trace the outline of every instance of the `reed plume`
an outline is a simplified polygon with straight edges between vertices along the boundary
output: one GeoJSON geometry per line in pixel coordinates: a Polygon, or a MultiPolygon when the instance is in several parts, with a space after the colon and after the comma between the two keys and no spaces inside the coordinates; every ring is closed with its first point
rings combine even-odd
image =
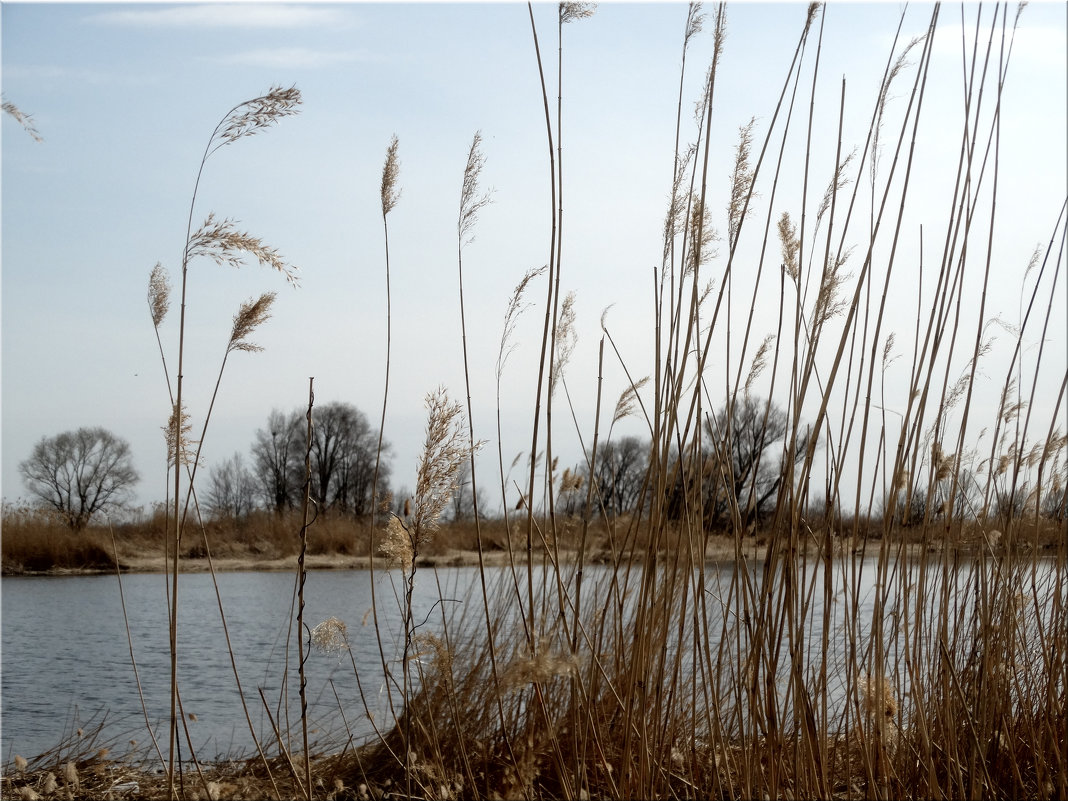
{"type": "Polygon", "coordinates": [[[629,386],[623,391],[617,401],[614,411],[611,423],[612,426],[634,413],[636,404],[640,404],[639,392],[650,380],[650,376],[645,376],[629,386]]]}
{"type": "Polygon", "coordinates": [[[159,328],[169,309],[171,287],[169,277],[161,264],[157,263],[151,271],[147,296],[151,317],[154,327],[159,328]]]}
{"type": "Polygon", "coordinates": [[[332,616],[318,624],[312,629],[310,639],[312,646],[323,654],[337,655],[349,649],[349,644],[347,624],[339,618],[332,616]]]}
{"type": "Polygon", "coordinates": [[[302,101],[301,92],[293,86],[287,89],[273,86],[265,95],[240,103],[228,112],[217,126],[210,140],[205,158],[220,148],[233,143],[245,137],[254,135],[273,125],[285,117],[297,114],[302,101]]]}
{"type": "Polygon", "coordinates": [[[11,116],[26,132],[35,142],[39,143],[43,142],[43,138],[37,129],[32,115],[21,111],[14,103],[4,100],[2,102],[2,110],[11,116]]]}
{"type": "Polygon", "coordinates": [[[250,341],[248,337],[263,323],[271,317],[270,310],[277,293],[269,292],[261,295],[242,304],[233,319],[232,331],[226,351],[228,354],[235,351],[252,352],[259,352],[263,350],[261,346],[250,341]]]}
{"type": "Polygon", "coordinates": [[[242,264],[246,254],[255,258],[261,266],[269,267],[281,273],[290,284],[295,285],[299,284],[296,268],[285,261],[275,249],[265,244],[258,238],[236,229],[234,221],[230,219],[216,220],[212,211],[198,230],[191,235],[186,248],[186,260],[190,261],[197,257],[207,257],[219,264],[239,268],[242,264]]]}
{"type": "Polygon", "coordinates": [[[458,234],[461,248],[473,240],[472,230],[477,221],[479,213],[484,207],[492,202],[492,190],[480,191],[480,176],[485,163],[485,157],[481,151],[482,137],[480,132],[476,132],[470,146],[463,177],[458,224],[458,234]]]}
{"type": "Polygon", "coordinates": [[[561,2],[558,7],[559,21],[560,24],[567,24],[577,20],[589,18],[593,16],[597,7],[597,3],[589,2],[561,2]]]}
{"type": "Polygon", "coordinates": [[[177,412],[177,405],[173,406],[167,425],[163,427],[164,435],[168,450],[168,466],[175,466],[175,454],[179,454],[179,463],[184,466],[190,466],[194,464],[197,450],[193,447],[200,443],[190,438],[192,427],[190,416],[183,403],[181,414],[177,412]]]}
{"type": "Polygon", "coordinates": [[[728,244],[731,249],[735,247],[753,188],[754,173],[750,163],[750,151],[752,143],[755,118],[752,118],[747,124],[739,128],[739,139],[735,149],[735,158],[731,178],[731,186],[730,199],[727,212],[728,222],[728,244]]]}
{"type": "Polygon", "coordinates": [[[443,387],[425,396],[428,415],[423,451],[419,460],[412,523],[418,544],[423,544],[438,526],[441,516],[459,485],[459,478],[463,465],[480,443],[472,444],[466,428],[466,416],[460,404],[449,400],[447,393],[443,387]]]}
{"type": "Polygon", "coordinates": [[[523,301],[524,294],[530,282],[536,277],[545,273],[548,268],[547,264],[540,267],[528,269],[511,294],[506,311],[498,355],[496,373],[499,382],[508,358],[517,345],[512,340],[512,336],[519,317],[530,304],[523,301]]]}
{"type": "Polygon", "coordinates": [[[687,261],[683,271],[683,277],[697,273],[698,268],[707,264],[719,254],[712,246],[721,238],[718,232],[714,227],[711,212],[698,194],[694,192],[690,204],[690,217],[688,229],[690,236],[687,261]]]}
{"type": "Polygon", "coordinates": [[[381,180],[381,203],[383,217],[387,216],[395,207],[401,196],[401,190],[397,185],[400,165],[398,155],[399,140],[396,134],[394,134],[387,149],[387,155],[384,163],[381,180]]]}
{"type": "Polygon", "coordinates": [[[770,334],[765,337],[753,358],[750,369],[745,381],[743,391],[743,396],[749,397],[751,386],[761,374],[765,368],[767,363],[767,356],[771,345],[775,340],[775,335],[770,334]]]}
{"type": "Polygon", "coordinates": [[[577,332],[575,328],[576,315],[574,310],[575,292],[569,292],[562,303],[553,338],[554,346],[554,357],[552,361],[549,384],[549,393],[550,397],[554,394],[557,385],[562,376],[577,343],[577,332]]]}
{"type": "Polygon", "coordinates": [[[792,221],[788,212],[783,212],[778,223],[778,234],[780,239],[782,255],[782,265],[783,269],[796,286],[800,278],[798,259],[800,244],[797,237],[798,233],[797,228],[792,221]]]}

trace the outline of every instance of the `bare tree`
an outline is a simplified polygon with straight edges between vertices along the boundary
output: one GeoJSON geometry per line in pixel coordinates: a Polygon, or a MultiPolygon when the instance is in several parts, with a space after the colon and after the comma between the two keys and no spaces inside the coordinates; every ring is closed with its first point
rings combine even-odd
{"type": "MultiPolygon", "coordinates": [[[[318,407],[314,417],[312,449],[312,494],[323,508],[332,508],[358,515],[370,514],[373,502],[371,498],[379,433],[373,430],[366,416],[353,405],[335,401],[318,407]]],[[[385,495],[390,469],[384,458],[379,465],[379,495],[385,495]]],[[[389,443],[382,442],[383,456],[389,453],[389,443]]]]}
{"type": "MultiPolygon", "coordinates": [[[[632,435],[618,440],[610,440],[599,447],[594,472],[596,498],[602,503],[606,514],[616,516],[634,511],[637,506],[646,477],[648,466],[649,444],[632,435]]],[[[588,468],[582,468],[582,475],[588,475],[588,468]]]]}
{"type": "Polygon", "coordinates": [[[768,401],[745,395],[706,417],[703,427],[702,458],[698,460],[691,455],[680,461],[677,454],[673,457],[672,476],[665,501],[668,516],[681,517],[688,509],[701,508],[705,526],[728,526],[732,519],[732,509],[737,507],[741,524],[747,526],[765,518],[773,511],[791,459],[795,465],[803,459],[811,436],[810,430],[799,431],[793,449],[787,447],[791,437],[790,418],[781,408],[768,401]]]}
{"type": "Polygon", "coordinates": [[[803,459],[811,436],[809,431],[799,431],[793,449],[789,453],[790,419],[786,412],[772,402],[746,395],[719,409],[718,413],[705,419],[704,432],[706,436],[706,469],[710,479],[706,496],[706,514],[710,521],[723,522],[730,518],[731,505],[737,503],[741,520],[747,524],[766,517],[773,509],[790,460],[796,465],[803,459]]]}
{"type": "Polygon", "coordinates": [[[484,506],[484,500],[482,491],[477,491],[477,497],[473,494],[471,478],[471,463],[464,463],[459,469],[457,475],[457,486],[452,496],[450,518],[454,522],[458,522],[473,519],[476,512],[482,510],[484,506]]]}
{"type": "Polygon", "coordinates": [[[132,487],[140,478],[133,466],[128,443],[105,429],[94,426],[43,438],[36,445],[30,457],[18,466],[27,489],[44,506],[58,511],[73,530],[83,529],[96,512],[121,507],[127,500],[132,487]]]}
{"type": "Polygon", "coordinates": [[[205,504],[210,513],[217,517],[239,519],[247,516],[255,508],[256,480],[246,466],[240,452],[235,454],[210,471],[207,490],[205,494],[205,504]]]}
{"type": "MultiPolygon", "coordinates": [[[[334,509],[358,516],[371,513],[376,456],[379,445],[378,432],[372,428],[366,416],[352,404],[331,401],[318,407],[314,411],[311,450],[311,496],[321,509],[334,509]]],[[[295,507],[301,496],[304,480],[304,457],[307,438],[304,409],[286,415],[276,410],[271,413],[267,428],[258,430],[252,449],[254,478],[268,506],[278,512],[295,507]]],[[[378,469],[378,499],[388,496],[389,462],[384,458],[390,453],[390,444],[382,442],[382,462],[378,469]]]]}
{"type": "Polygon", "coordinates": [[[288,415],[274,409],[269,416],[266,428],[258,430],[252,448],[253,476],[258,485],[267,507],[280,514],[287,509],[294,508],[299,499],[303,480],[304,436],[302,426],[303,414],[298,411],[288,415]]]}

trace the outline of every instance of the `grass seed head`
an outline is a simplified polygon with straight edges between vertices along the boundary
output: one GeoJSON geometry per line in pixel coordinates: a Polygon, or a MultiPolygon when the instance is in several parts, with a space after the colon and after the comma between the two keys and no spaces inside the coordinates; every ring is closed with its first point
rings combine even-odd
{"type": "Polygon", "coordinates": [[[246,255],[254,257],[260,264],[282,273],[287,282],[295,286],[300,282],[295,267],[287,263],[274,248],[269,247],[260,239],[237,229],[233,220],[226,218],[219,222],[212,211],[197,231],[193,233],[188,242],[186,250],[186,263],[198,257],[207,257],[219,264],[239,268],[242,264],[246,255]]]}
{"type": "Polygon", "coordinates": [[[753,189],[754,174],[750,164],[750,150],[752,143],[755,118],[751,118],[747,124],[739,128],[739,140],[735,150],[735,162],[731,179],[731,194],[728,210],[728,244],[733,247],[737,239],[743,219],[747,212],[748,201],[753,189]]]}
{"type": "Polygon", "coordinates": [[[387,216],[399,200],[401,193],[396,184],[399,173],[399,161],[397,153],[399,144],[398,137],[394,134],[389,145],[383,169],[381,183],[381,200],[383,217],[387,216]]]}
{"type": "Polygon", "coordinates": [[[299,113],[302,97],[300,91],[294,87],[287,89],[272,87],[267,94],[244,102],[234,107],[223,119],[217,127],[209,146],[209,154],[222,147],[245,137],[254,135],[278,122],[282,118],[299,113]]]}
{"type": "Polygon", "coordinates": [[[683,272],[684,276],[692,274],[701,266],[708,264],[712,259],[718,256],[718,252],[713,245],[720,240],[720,235],[713,225],[711,213],[707,206],[703,203],[699,194],[695,193],[692,196],[688,229],[689,237],[689,249],[683,272]]]}
{"type": "Polygon", "coordinates": [[[344,621],[332,616],[314,627],[311,634],[311,644],[322,653],[327,654],[339,655],[349,647],[348,643],[347,626],[344,621]]]}
{"type": "Polygon", "coordinates": [[[242,304],[234,317],[232,331],[227,349],[227,353],[235,351],[258,352],[264,349],[248,339],[257,327],[270,318],[270,309],[276,297],[276,292],[263,293],[258,299],[251,299],[242,304]]]}
{"type": "Polygon", "coordinates": [[[509,355],[515,347],[511,340],[518,318],[529,304],[523,304],[522,297],[532,279],[548,270],[547,265],[541,267],[529,269],[515,288],[508,303],[498,356],[496,373],[499,381],[509,355]]]}
{"type": "Polygon", "coordinates": [[[549,383],[549,389],[550,395],[554,394],[557,385],[569,361],[577,343],[578,336],[575,327],[576,316],[574,308],[575,298],[575,292],[569,292],[562,304],[554,334],[555,347],[549,383]]]}
{"type": "Polygon", "coordinates": [[[450,401],[444,387],[426,396],[428,416],[424,449],[418,464],[414,509],[411,524],[413,546],[417,549],[419,545],[428,542],[438,525],[441,516],[459,485],[461,470],[471,457],[472,452],[480,447],[481,443],[472,444],[468,434],[466,417],[459,403],[450,401]]]}
{"type": "Polygon", "coordinates": [[[434,655],[434,666],[445,681],[451,682],[453,656],[446,644],[439,636],[429,632],[416,634],[414,641],[421,650],[428,651],[434,655]]]}
{"type": "Polygon", "coordinates": [[[769,334],[764,338],[753,359],[751,367],[744,384],[744,395],[749,396],[752,383],[756,380],[763,371],[766,365],[767,359],[767,353],[771,344],[775,340],[775,335],[769,334]]]}
{"type": "Polygon", "coordinates": [[[567,24],[577,20],[589,18],[593,16],[596,10],[597,4],[590,2],[561,2],[558,7],[559,19],[560,24],[567,24]]]}
{"type": "Polygon", "coordinates": [[[166,270],[158,262],[151,271],[147,297],[150,312],[154,327],[158,327],[168,312],[171,287],[166,270]]]}
{"type": "Polygon", "coordinates": [[[507,666],[502,675],[501,682],[506,691],[516,691],[534,683],[542,683],[556,676],[564,676],[572,674],[576,668],[574,656],[554,653],[551,648],[551,643],[544,638],[539,641],[536,653],[532,654],[527,646],[523,646],[520,651],[507,666]]]}
{"type": "Polygon", "coordinates": [[[486,159],[481,151],[481,132],[476,132],[470,147],[466,166],[464,170],[458,224],[458,234],[461,245],[470,243],[473,238],[472,230],[477,221],[479,212],[492,201],[492,189],[480,194],[479,187],[479,179],[486,159]]]}
{"type": "Polygon", "coordinates": [[[2,103],[2,110],[8,114],[18,123],[19,123],[35,142],[43,142],[43,138],[38,131],[33,121],[33,116],[22,111],[14,104],[5,100],[2,103]]]}
{"type": "Polygon", "coordinates": [[[381,545],[381,550],[387,557],[391,564],[395,564],[405,571],[410,570],[414,559],[413,538],[403,523],[395,516],[391,516],[387,524],[385,536],[381,545]]]}
{"type": "Polygon", "coordinates": [[[180,436],[181,444],[178,462],[179,461],[184,465],[191,465],[195,457],[197,441],[191,438],[192,425],[190,417],[184,406],[179,416],[177,406],[172,408],[172,412],[167,425],[162,428],[168,448],[168,464],[174,467],[177,448],[176,444],[180,436]],[[178,420],[180,416],[180,430],[178,420]]]}
{"type": "Polygon", "coordinates": [[[688,10],[686,32],[684,38],[684,48],[688,45],[690,40],[702,30],[706,15],[702,10],[702,3],[698,2],[690,2],[688,10]]]}
{"type": "Polygon", "coordinates": [[[892,720],[898,715],[898,702],[889,680],[885,678],[877,679],[867,673],[860,683],[864,711],[869,715],[873,716],[879,712],[887,721],[892,720]]]}
{"type": "Polygon", "coordinates": [[[613,424],[633,414],[635,409],[635,404],[639,402],[638,393],[649,381],[649,376],[645,376],[625,389],[617,401],[612,421],[613,424]]]}
{"type": "Polygon", "coordinates": [[[800,245],[797,235],[797,228],[793,223],[788,212],[783,212],[778,223],[778,233],[781,243],[783,262],[783,268],[787,274],[796,284],[799,280],[798,254],[800,245]]]}

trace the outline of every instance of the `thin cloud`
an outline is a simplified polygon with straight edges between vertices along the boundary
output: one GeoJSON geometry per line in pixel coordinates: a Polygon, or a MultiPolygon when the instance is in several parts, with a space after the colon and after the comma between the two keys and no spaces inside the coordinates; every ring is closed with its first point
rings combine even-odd
{"type": "Polygon", "coordinates": [[[142,72],[123,72],[76,67],[68,67],[56,65],[30,64],[19,65],[4,65],[5,78],[11,80],[27,80],[38,81],[47,86],[54,86],[61,83],[70,84],[86,83],[92,85],[110,85],[141,86],[152,85],[158,82],[158,77],[142,72]]]}
{"type": "Polygon", "coordinates": [[[358,61],[371,60],[367,55],[352,51],[338,51],[330,52],[298,47],[280,47],[278,48],[263,48],[239,52],[211,59],[215,63],[240,66],[275,68],[319,68],[358,61]]]}
{"type": "Polygon", "coordinates": [[[119,10],[92,15],[87,19],[98,23],[125,26],[148,27],[191,27],[284,28],[320,26],[336,26],[352,19],[337,8],[318,6],[275,4],[243,4],[214,4],[180,5],[161,8],[143,7],[119,10]]]}

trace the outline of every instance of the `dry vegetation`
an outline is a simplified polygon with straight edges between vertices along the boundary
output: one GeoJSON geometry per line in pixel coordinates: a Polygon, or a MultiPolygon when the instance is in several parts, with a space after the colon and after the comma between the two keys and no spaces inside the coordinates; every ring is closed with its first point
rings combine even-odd
{"type": "MultiPolygon", "coordinates": [[[[2,511],[2,576],[34,575],[112,574],[120,572],[165,572],[168,538],[165,512],[109,525],[92,525],[75,532],[58,515],[39,508],[5,505],[2,511]]],[[[290,570],[299,550],[300,515],[256,511],[238,520],[210,520],[183,544],[181,555],[187,571],[207,571],[209,553],[217,570],[290,570]]],[[[526,546],[522,520],[480,517],[478,527],[474,521],[444,521],[419,553],[418,564],[426,566],[477,566],[481,536],[483,559],[495,566],[512,563],[526,546]]],[[[584,560],[589,564],[609,565],[621,556],[611,543],[618,536],[632,543],[624,557],[642,560],[649,545],[647,529],[635,518],[595,519],[584,525],[580,517],[557,517],[556,536],[561,562],[570,565],[578,560],[580,540],[585,529],[584,560]]],[[[308,530],[307,552],[311,569],[363,568],[369,566],[371,537],[367,522],[342,514],[323,515],[308,530]]],[[[911,554],[940,551],[947,546],[959,557],[975,556],[993,543],[1002,554],[1005,544],[989,542],[988,527],[972,521],[952,521],[946,537],[933,538],[922,527],[893,525],[888,541],[904,545],[911,554]]],[[[883,522],[876,517],[856,526],[849,520],[808,520],[811,535],[799,546],[811,555],[818,554],[828,530],[834,555],[874,552],[884,534],[883,522]],[[841,536],[857,528],[857,539],[841,536]]],[[[1022,549],[1054,556],[1065,537],[1063,524],[1054,518],[1016,520],[1022,549]]],[[[737,538],[726,530],[705,535],[705,559],[713,563],[735,558],[737,538]]],[[[742,553],[748,559],[764,559],[772,530],[758,529],[742,538],[742,553]]],[[[668,553],[686,545],[685,528],[670,522],[661,536],[658,551],[668,553]]],[[[383,548],[386,528],[378,525],[374,557],[385,561],[389,555],[383,548]]]]}
{"type": "MultiPolygon", "coordinates": [[[[1068,550],[1064,519],[1064,370],[1023,345],[1042,331],[1063,288],[1064,217],[1023,279],[1031,303],[1020,320],[1000,406],[982,420],[974,394],[988,320],[949,316],[962,301],[966,265],[986,291],[982,256],[963,257],[969,236],[978,252],[996,183],[979,180],[980,164],[962,156],[950,218],[943,253],[934,290],[917,314],[915,347],[902,409],[890,418],[875,404],[895,342],[886,325],[885,287],[893,287],[898,224],[910,197],[909,156],[931,56],[930,36],[893,48],[865,142],[854,158],[838,152],[819,208],[760,219],[749,209],[758,187],[776,184],[787,144],[806,160],[814,145],[802,127],[786,130],[790,87],[815,78],[809,57],[823,20],[815,5],[800,25],[796,57],[762,142],[751,124],[742,130],[722,221],[704,164],[726,17],[689,8],[683,49],[705,27],[716,41],[691,148],[678,147],[657,292],[656,363],[620,397],[617,414],[641,414],[649,427],[649,467],[636,510],[626,517],[606,514],[596,485],[569,488],[586,496],[576,516],[556,513],[557,491],[574,476],[555,472],[551,419],[565,417],[565,370],[573,345],[570,298],[561,291],[563,166],[551,160],[554,223],[547,270],[526,275],[509,307],[497,370],[499,387],[523,290],[544,280],[544,331],[531,444],[523,496],[546,501],[510,509],[502,519],[443,526],[439,519],[476,447],[470,407],[432,392],[417,490],[402,512],[374,521],[285,519],[263,516],[229,528],[197,520],[186,428],[171,426],[175,490],[169,510],[137,531],[116,532],[120,547],[167,550],[174,575],[205,552],[299,558],[302,587],[308,557],[320,551],[368,555],[371,570],[397,570],[409,592],[375,601],[402,605],[402,631],[378,631],[379,675],[352,671],[361,688],[384,687],[392,714],[374,720],[375,736],[311,747],[306,727],[287,739],[259,733],[262,751],[242,761],[181,767],[173,757],[180,720],[172,711],[172,735],[145,764],[166,766],[162,776],[123,760],[66,753],[8,767],[4,793],[26,797],[119,797],[116,783],[138,781],[137,797],[508,798],[1068,798],[1068,550]],[[715,442],[731,442],[731,414],[715,419],[722,385],[729,403],[741,403],[764,370],[787,414],[782,481],[770,514],[753,526],[751,495],[726,493],[727,525],[712,529],[706,499],[733,485],[732,462],[715,442]],[[763,279],[777,286],[780,330],[757,344],[753,314],[726,322],[737,243],[759,233],[776,263],[763,279]],[[473,550],[481,579],[461,617],[441,608],[431,629],[413,618],[410,588],[432,578],[427,559],[473,550]],[[706,360],[728,326],[742,353],[731,370],[712,379],[706,360]],[[870,175],[870,218],[857,222],[852,208],[870,175]],[[883,119],[894,81],[902,118],[883,119]],[[709,568],[709,555],[731,559],[727,579],[709,568]],[[872,464],[845,488],[844,466],[872,464]],[[1039,420],[1030,413],[1040,395],[1052,413],[1039,420]],[[713,255],[713,221],[728,232],[713,255]],[[726,438],[702,437],[706,426],[726,428],[726,438]]],[[[995,104],[1003,86],[967,81],[971,117],[961,123],[968,154],[997,149],[995,104]]],[[[487,198],[477,187],[482,160],[475,135],[462,188],[458,234],[460,311],[463,315],[463,248],[487,198]]],[[[22,513],[15,527],[5,519],[4,565],[22,563],[38,522],[22,513]]],[[[300,647],[347,652],[344,620],[294,633],[300,647]]],[[[1003,75],[1010,52],[1013,19],[1003,15],[1004,28],[973,57],[1003,75]]],[[[391,142],[383,175],[383,220],[399,205],[397,140],[391,142]]],[[[564,131],[544,89],[549,152],[558,156],[564,131]]],[[[587,4],[561,4],[557,32],[561,49],[564,26],[591,16],[587,4]]],[[[230,126],[226,145],[273,114],[269,104],[230,126]]],[[[598,414],[585,434],[593,460],[612,429],[598,414]]],[[[82,538],[108,557],[108,537],[93,529],[82,538]]],[[[499,449],[499,480],[480,474],[481,485],[506,487],[499,449]]],[[[232,242],[216,243],[271,254],[258,242],[232,242]]],[[[368,708],[338,710],[348,720],[371,716],[368,708]]],[[[615,345],[605,323],[601,357],[615,345]]]]}

